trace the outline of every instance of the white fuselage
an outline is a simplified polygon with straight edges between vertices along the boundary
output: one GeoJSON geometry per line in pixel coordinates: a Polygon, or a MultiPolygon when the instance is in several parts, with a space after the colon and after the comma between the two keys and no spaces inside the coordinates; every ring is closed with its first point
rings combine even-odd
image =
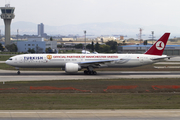
{"type": "Polygon", "coordinates": [[[107,60],[115,60],[113,61],[112,61],[104,63],[99,63],[99,66],[94,66],[96,67],[117,67],[115,68],[122,67],[134,67],[149,64],[151,64],[158,61],[152,59],[158,59],[168,57],[165,55],[159,56],[155,55],[137,54],[22,54],[24,55],[19,55],[15,56],[10,59],[6,61],[6,64],[16,67],[29,68],[64,68],[66,63],[74,63],[79,64],[82,68],[87,66],[89,64],[80,64],[83,62],[89,62],[107,60]]]}

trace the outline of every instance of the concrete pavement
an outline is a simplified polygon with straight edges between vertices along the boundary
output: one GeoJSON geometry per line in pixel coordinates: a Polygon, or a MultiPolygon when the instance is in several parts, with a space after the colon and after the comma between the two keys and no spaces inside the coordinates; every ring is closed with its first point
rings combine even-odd
{"type": "Polygon", "coordinates": [[[180,71],[127,71],[123,72],[119,71],[98,71],[98,74],[96,75],[84,75],[84,73],[82,71],[75,74],[66,74],[65,72],[59,71],[21,71],[21,75],[17,75],[17,71],[7,70],[0,70],[0,81],[4,82],[9,81],[33,81],[52,80],[79,80],[98,79],[111,79],[130,78],[180,78],[180,71]]]}
{"type": "Polygon", "coordinates": [[[82,118],[91,119],[110,118],[150,118],[180,118],[180,110],[178,109],[153,109],[147,110],[149,109],[144,109],[142,110],[1,110],[0,113],[0,118],[39,118],[54,118],[73,119],[82,118]]]}

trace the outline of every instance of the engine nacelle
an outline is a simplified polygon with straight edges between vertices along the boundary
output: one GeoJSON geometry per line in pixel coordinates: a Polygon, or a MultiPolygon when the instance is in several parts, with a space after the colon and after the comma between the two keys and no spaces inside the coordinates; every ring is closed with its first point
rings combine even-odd
{"type": "Polygon", "coordinates": [[[81,68],[78,64],[74,63],[66,63],[65,65],[65,69],[66,73],[74,73],[79,72],[77,71],[81,69],[81,68]]]}

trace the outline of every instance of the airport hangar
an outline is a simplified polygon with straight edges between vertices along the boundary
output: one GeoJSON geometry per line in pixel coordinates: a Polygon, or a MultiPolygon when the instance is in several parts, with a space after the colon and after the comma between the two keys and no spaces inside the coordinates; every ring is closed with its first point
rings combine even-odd
{"type": "MultiPolygon", "coordinates": [[[[138,45],[130,45],[122,46],[118,46],[118,53],[127,53],[131,54],[131,53],[135,54],[133,53],[137,53],[141,54],[146,52],[152,45],[140,45],[136,44],[138,45]]],[[[168,55],[173,55],[177,56],[175,55],[180,55],[180,45],[166,45],[165,49],[163,53],[163,54],[168,55]]]]}

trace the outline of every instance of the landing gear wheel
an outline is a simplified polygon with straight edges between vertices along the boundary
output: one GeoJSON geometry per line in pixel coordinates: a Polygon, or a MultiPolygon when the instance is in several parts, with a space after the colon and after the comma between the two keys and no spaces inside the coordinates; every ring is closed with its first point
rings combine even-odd
{"type": "Polygon", "coordinates": [[[89,75],[97,75],[97,72],[95,71],[89,71],[85,70],[84,73],[84,74],[89,75]]]}
{"type": "Polygon", "coordinates": [[[85,70],[84,73],[85,74],[87,75],[87,72],[89,71],[85,70]]]}
{"type": "Polygon", "coordinates": [[[18,71],[17,74],[20,75],[20,71],[18,71]]]}

